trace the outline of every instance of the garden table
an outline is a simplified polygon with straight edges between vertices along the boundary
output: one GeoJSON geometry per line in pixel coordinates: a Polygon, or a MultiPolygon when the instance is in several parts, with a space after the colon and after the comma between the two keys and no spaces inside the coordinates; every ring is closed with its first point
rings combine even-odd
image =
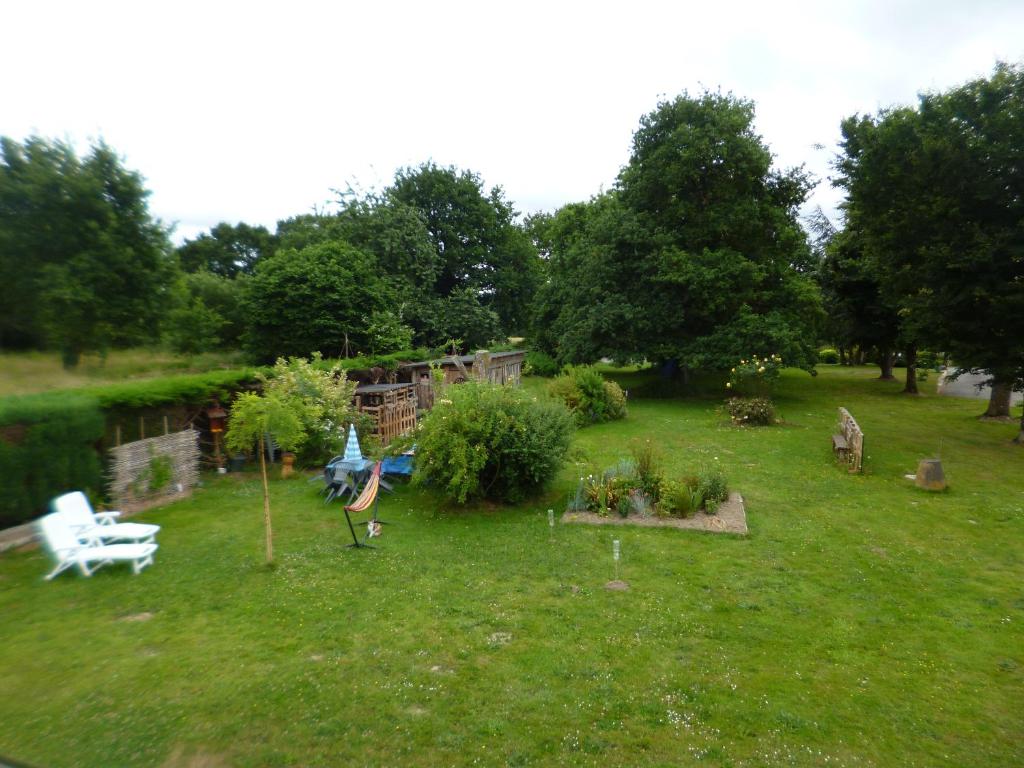
{"type": "Polygon", "coordinates": [[[365,458],[349,460],[342,459],[331,462],[327,468],[333,473],[339,468],[352,478],[352,482],[348,483],[351,490],[349,497],[349,502],[358,496],[369,477],[375,462],[365,458]]]}

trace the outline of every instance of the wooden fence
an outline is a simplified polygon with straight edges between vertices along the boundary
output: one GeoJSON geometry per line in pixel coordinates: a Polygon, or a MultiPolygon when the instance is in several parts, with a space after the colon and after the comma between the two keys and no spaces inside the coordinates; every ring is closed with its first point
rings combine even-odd
{"type": "Polygon", "coordinates": [[[199,479],[199,433],[191,428],[183,431],[127,443],[111,449],[110,476],[110,495],[119,510],[130,512],[165,503],[169,500],[189,495],[199,479]]]}

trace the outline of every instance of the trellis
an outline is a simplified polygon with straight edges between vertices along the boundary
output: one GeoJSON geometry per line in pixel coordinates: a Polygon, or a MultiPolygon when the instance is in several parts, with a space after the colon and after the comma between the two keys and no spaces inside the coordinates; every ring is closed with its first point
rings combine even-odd
{"type": "Polygon", "coordinates": [[[110,495],[117,508],[127,512],[136,511],[187,496],[199,480],[199,433],[192,429],[127,443],[110,449],[110,495]]]}

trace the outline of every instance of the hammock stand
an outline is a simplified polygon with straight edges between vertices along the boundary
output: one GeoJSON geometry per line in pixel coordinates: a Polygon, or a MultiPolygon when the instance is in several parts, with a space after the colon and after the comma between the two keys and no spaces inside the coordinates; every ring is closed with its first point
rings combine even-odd
{"type": "Polygon", "coordinates": [[[376,548],[364,542],[369,538],[369,530],[361,543],[357,536],[349,513],[361,513],[373,506],[373,513],[370,522],[379,524],[384,521],[377,521],[377,506],[379,501],[378,497],[380,486],[381,462],[377,462],[366,485],[357,499],[351,504],[344,507],[345,516],[354,542],[346,546],[353,548],[376,548]]]}

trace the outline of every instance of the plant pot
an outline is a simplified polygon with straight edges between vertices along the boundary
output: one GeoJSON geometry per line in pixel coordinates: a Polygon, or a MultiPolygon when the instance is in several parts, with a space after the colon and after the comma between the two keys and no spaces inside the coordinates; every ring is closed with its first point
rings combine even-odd
{"type": "Polygon", "coordinates": [[[290,452],[282,452],[282,465],[281,476],[283,479],[291,476],[294,472],[295,453],[290,452]]]}

